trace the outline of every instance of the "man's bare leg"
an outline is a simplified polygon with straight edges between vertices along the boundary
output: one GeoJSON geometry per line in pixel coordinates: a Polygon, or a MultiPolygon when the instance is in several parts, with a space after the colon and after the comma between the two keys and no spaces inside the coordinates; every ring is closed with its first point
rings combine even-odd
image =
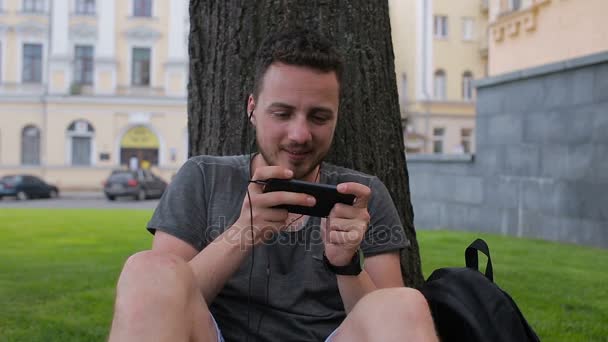
{"type": "Polygon", "coordinates": [[[205,341],[214,342],[218,340],[216,329],[206,303],[195,285],[192,271],[190,267],[184,260],[177,256],[151,251],[146,251],[135,254],[128,259],[123,269],[118,282],[114,317],[110,334],[109,341],[205,341]]]}
{"type": "Polygon", "coordinates": [[[367,295],[358,302],[338,329],[330,341],[335,342],[381,341],[385,342],[398,341],[428,341],[439,342],[428,304],[420,292],[411,288],[392,288],[377,290],[367,295]]]}

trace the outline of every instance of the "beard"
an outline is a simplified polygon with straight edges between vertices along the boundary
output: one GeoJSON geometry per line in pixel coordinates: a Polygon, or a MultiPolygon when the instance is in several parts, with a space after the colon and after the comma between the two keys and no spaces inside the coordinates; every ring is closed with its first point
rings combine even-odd
{"type": "Polygon", "coordinates": [[[295,145],[279,146],[275,153],[267,151],[258,144],[257,143],[259,152],[267,165],[272,166],[282,166],[292,170],[294,174],[293,178],[300,180],[305,179],[312,175],[317,167],[321,164],[326,156],[329,152],[329,148],[324,151],[319,151],[307,146],[295,145]],[[286,165],[281,164],[280,161],[279,153],[287,153],[285,150],[307,151],[307,157],[301,162],[291,162],[286,165]]]}

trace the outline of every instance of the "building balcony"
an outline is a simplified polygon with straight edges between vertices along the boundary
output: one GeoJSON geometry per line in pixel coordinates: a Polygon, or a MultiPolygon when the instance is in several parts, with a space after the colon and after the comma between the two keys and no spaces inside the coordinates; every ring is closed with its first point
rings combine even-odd
{"type": "Polygon", "coordinates": [[[511,37],[516,37],[523,31],[532,31],[536,30],[538,14],[542,6],[549,4],[552,0],[531,0],[530,5],[525,8],[501,14],[490,26],[492,39],[497,42],[501,42],[506,36],[511,37]]]}
{"type": "Polygon", "coordinates": [[[69,89],[70,95],[77,95],[75,96],[82,95],[84,96],[89,95],[94,95],[94,87],[90,84],[71,83],[70,90],[69,89]]]}
{"type": "Polygon", "coordinates": [[[154,87],[132,86],[118,86],[116,90],[117,95],[124,96],[147,97],[166,96],[164,88],[160,87],[154,87]]]}
{"type": "Polygon", "coordinates": [[[5,82],[0,84],[0,97],[6,96],[11,97],[28,97],[33,99],[36,96],[42,96],[47,92],[46,84],[40,83],[23,83],[5,82]]]}
{"type": "Polygon", "coordinates": [[[488,13],[489,9],[489,0],[481,0],[480,3],[480,9],[481,13],[488,13]]]}
{"type": "Polygon", "coordinates": [[[486,58],[488,57],[488,55],[489,44],[487,32],[484,32],[480,37],[478,43],[480,56],[486,58]]]}

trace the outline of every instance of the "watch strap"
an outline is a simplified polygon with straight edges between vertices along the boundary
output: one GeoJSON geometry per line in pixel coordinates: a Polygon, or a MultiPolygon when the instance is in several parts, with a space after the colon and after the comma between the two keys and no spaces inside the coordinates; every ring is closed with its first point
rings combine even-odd
{"type": "Polygon", "coordinates": [[[346,275],[355,276],[361,273],[363,266],[363,254],[360,249],[354,254],[350,263],[346,265],[342,266],[336,266],[331,264],[323,252],[323,260],[325,265],[329,270],[338,275],[346,275]]]}

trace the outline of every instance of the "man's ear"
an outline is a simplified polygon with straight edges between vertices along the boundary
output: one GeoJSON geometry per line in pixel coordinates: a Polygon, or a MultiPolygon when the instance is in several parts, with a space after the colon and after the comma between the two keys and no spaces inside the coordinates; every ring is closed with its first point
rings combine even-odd
{"type": "Polygon", "coordinates": [[[250,94],[248,98],[247,109],[248,116],[251,123],[254,127],[256,124],[255,117],[253,113],[254,113],[255,107],[255,100],[253,96],[253,94],[250,94]]]}

